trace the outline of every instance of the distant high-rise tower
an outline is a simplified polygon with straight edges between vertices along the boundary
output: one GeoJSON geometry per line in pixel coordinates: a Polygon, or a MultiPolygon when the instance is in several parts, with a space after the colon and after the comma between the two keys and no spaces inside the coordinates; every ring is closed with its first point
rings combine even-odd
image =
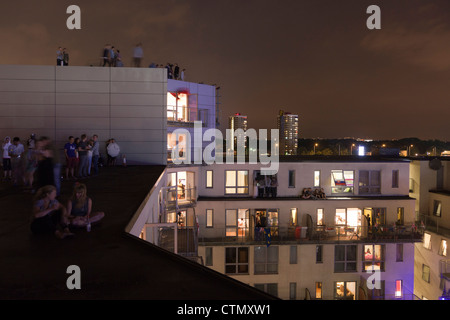
{"type": "Polygon", "coordinates": [[[277,118],[277,127],[279,131],[279,140],[280,138],[279,153],[281,155],[297,155],[298,141],[298,115],[296,115],[280,110],[279,114],[277,118]]]}
{"type": "MultiPolygon", "coordinates": [[[[242,129],[245,133],[247,130],[247,116],[242,115],[239,113],[237,113],[229,117],[229,128],[231,133],[233,134],[237,129],[242,129]]],[[[235,151],[237,150],[237,145],[238,141],[243,141],[245,147],[245,143],[246,139],[245,138],[240,136],[241,135],[236,135],[234,139],[231,139],[231,143],[232,145],[231,149],[235,151]]]]}

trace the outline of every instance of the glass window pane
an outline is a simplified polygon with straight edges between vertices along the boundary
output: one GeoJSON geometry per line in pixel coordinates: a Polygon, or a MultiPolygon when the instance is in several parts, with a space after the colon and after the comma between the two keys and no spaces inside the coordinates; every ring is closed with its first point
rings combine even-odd
{"type": "Polygon", "coordinates": [[[353,171],[344,171],[344,175],[346,186],[348,186],[352,187],[354,185],[353,183],[354,179],[354,175],[353,171]]]}
{"type": "Polygon", "coordinates": [[[237,210],[226,210],[226,226],[237,226],[237,210]]]}
{"type": "Polygon", "coordinates": [[[267,262],[270,263],[278,263],[278,246],[271,246],[267,248],[267,262]]]}
{"type": "Polygon", "coordinates": [[[266,256],[265,252],[264,247],[255,247],[254,252],[254,257],[255,263],[265,263],[265,256],[266,256]]]}
{"type": "Polygon", "coordinates": [[[345,259],[345,246],[341,245],[336,245],[335,248],[335,261],[344,261],[345,259]]]}
{"type": "Polygon", "coordinates": [[[236,185],[236,171],[226,171],[226,187],[235,187],[236,185]]]}
{"type": "Polygon", "coordinates": [[[249,272],[248,269],[248,264],[243,264],[245,265],[238,265],[238,273],[243,274],[245,274],[249,272]]]}
{"type": "Polygon", "coordinates": [[[241,187],[248,187],[248,171],[238,171],[238,174],[237,185],[241,187]]]}
{"type": "Polygon", "coordinates": [[[206,187],[208,188],[212,188],[213,186],[213,171],[209,170],[206,173],[206,187]]]}
{"type": "Polygon", "coordinates": [[[347,246],[347,261],[356,261],[356,256],[357,246],[352,245],[348,245],[350,246],[347,246]]]}
{"type": "Polygon", "coordinates": [[[226,248],[226,263],[236,263],[236,248],[226,248]]]}
{"type": "Polygon", "coordinates": [[[314,187],[320,187],[320,171],[314,171],[314,187]]]}
{"type": "Polygon", "coordinates": [[[290,264],[297,264],[297,246],[290,246],[290,264]]]}
{"type": "Polygon", "coordinates": [[[206,227],[212,227],[213,225],[213,209],[207,209],[206,212],[206,227]]]}
{"type": "Polygon", "coordinates": [[[241,263],[248,263],[248,248],[238,248],[238,262],[241,263]]]}
{"type": "Polygon", "coordinates": [[[235,194],[236,192],[236,188],[226,188],[226,194],[235,194]]]}
{"type": "Polygon", "coordinates": [[[359,174],[359,186],[368,186],[369,184],[369,172],[367,171],[360,171],[359,174]]]}

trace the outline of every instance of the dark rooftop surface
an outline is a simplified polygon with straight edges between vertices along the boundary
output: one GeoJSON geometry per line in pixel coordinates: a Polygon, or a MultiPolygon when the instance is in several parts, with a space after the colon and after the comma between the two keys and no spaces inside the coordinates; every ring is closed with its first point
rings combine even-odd
{"type": "MultiPolygon", "coordinates": [[[[74,230],[75,236],[61,240],[52,235],[44,236],[33,235],[29,229],[33,195],[25,192],[20,188],[12,186],[10,182],[0,182],[0,300],[92,299],[125,300],[131,299],[148,300],[263,300],[275,298],[256,289],[184,258],[166,251],[125,232],[125,227],[145,197],[164,169],[162,166],[146,166],[128,167],[101,168],[100,176],[79,180],[87,185],[88,194],[93,200],[93,210],[105,211],[105,217],[100,225],[93,227],[90,233],[83,229],[74,230]],[[81,273],[81,289],[68,290],[66,282],[72,274],[67,272],[67,268],[72,265],[80,266],[81,273]]],[[[62,181],[60,202],[64,203],[71,193],[74,181],[62,181]]]]}

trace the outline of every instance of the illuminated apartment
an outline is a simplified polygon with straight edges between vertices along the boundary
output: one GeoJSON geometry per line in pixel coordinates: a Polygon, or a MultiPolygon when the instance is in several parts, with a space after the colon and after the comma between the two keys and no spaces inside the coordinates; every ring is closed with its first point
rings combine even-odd
{"type": "Polygon", "coordinates": [[[198,261],[215,270],[284,299],[414,299],[414,246],[421,238],[420,230],[414,228],[415,199],[409,197],[409,162],[405,160],[390,160],[374,158],[338,158],[318,160],[298,159],[281,161],[277,175],[278,187],[270,186],[271,176],[262,177],[268,187],[261,192],[254,182],[261,178],[261,166],[254,164],[218,164],[180,167],[174,166],[168,167],[158,183],[159,193],[154,195],[155,202],[141,212],[141,223],[135,223],[133,232],[145,239],[198,261]],[[312,197],[302,196],[307,187],[316,192],[312,197]],[[372,286],[367,280],[376,274],[377,286],[372,286]]]}
{"type": "Polygon", "coordinates": [[[411,168],[410,191],[411,197],[417,198],[416,209],[417,218],[425,228],[423,243],[416,243],[415,248],[415,285],[414,292],[419,298],[433,300],[443,299],[450,300],[450,294],[446,292],[450,291],[450,253],[448,249],[450,241],[450,159],[443,157],[435,158],[430,157],[411,161],[411,168]]]}
{"type": "Polygon", "coordinates": [[[237,151],[238,147],[237,146],[238,142],[241,146],[245,148],[246,142],[246,137],[244,133],[245,132],[246,132],[248,127],[247,116],[242,115],[239,113],[237,113],[233,115],[229,117],[228,125],[229,123],[228,129],[230,129],[230,138],[229,136],[231,143],[231,150],[237,151]],[[235,132],[238,128],[243,130],[243,132],[239,132],[239,130],[236,135],[235,132]],[[231,135],[233,135],[232,139],[231,135]]]}
{"type": "Polygon", "coordinates": [[[178,146],[177,150],[179,159],[186,160],[188,144],[192,146],[190,152],[191,157],[197,157],[201,158],[204,147],[208,145],[208,141],[202,142],[198,145],[188,142],[189,137],[194,137],[194,133],[200,135],[200,140],[208,129],[215,128],[216,114],[216,90],[215,86],[183,81],[168,79],[167,82],[167,148],[168,160],[171,161],[172,149],[178,146]],[[195,123],[199,124],[200,128],[195,130],[195,123]]]}
{"type": "Polygon", "coordinates": [[[280,155],[297,155],[299,126],[298,121],[298,115],[293,114],[280,110],[279,114],[277,117],[277,127],[279,131],[280,144],[279,149],[280,155]]]}

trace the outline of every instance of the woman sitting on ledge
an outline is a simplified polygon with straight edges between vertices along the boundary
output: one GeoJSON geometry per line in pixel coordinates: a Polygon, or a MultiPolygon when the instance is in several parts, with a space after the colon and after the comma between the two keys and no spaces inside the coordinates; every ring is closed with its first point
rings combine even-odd
{"type": "Polygon", "coordinates": [[[312,192],[311,188],[304,188],[302,191],[302,193],[301,198],[304,199],[311,199],[312,197],[312,192]]]}
{"type": "Polygon", "coordinates": [[[69,200],[67,204],[67,210],[69,214],[69,218],[71,221],[71,225],[78,227],[86,227],[89,223],[93,224],[99,222],[104,216],[104,212],[91,212],[92,208],[92,200],[87,195],[87,189],[85,184],[77,183],[74,188],[72,196],[69,200]]]}
{"type": "Polygon", "coordinates": [[[325,199],[326,197],[325,193],[323,189],[324,188],[317,188],[316,190],[315,188],[314,194],[317,199],[325,199]]]}
{"type": "Polygon", "coordinates": [[[65,208],[56,198],[57,193],[56,189],[52,184],[39,188],[36,194],[33,206],[33,214],[30,229],[35,234],[53,233],[58,238],[62,239],[68,236],[72,236],[73,235],[68,228],[68,222],[67,212],[65,208]]]}

